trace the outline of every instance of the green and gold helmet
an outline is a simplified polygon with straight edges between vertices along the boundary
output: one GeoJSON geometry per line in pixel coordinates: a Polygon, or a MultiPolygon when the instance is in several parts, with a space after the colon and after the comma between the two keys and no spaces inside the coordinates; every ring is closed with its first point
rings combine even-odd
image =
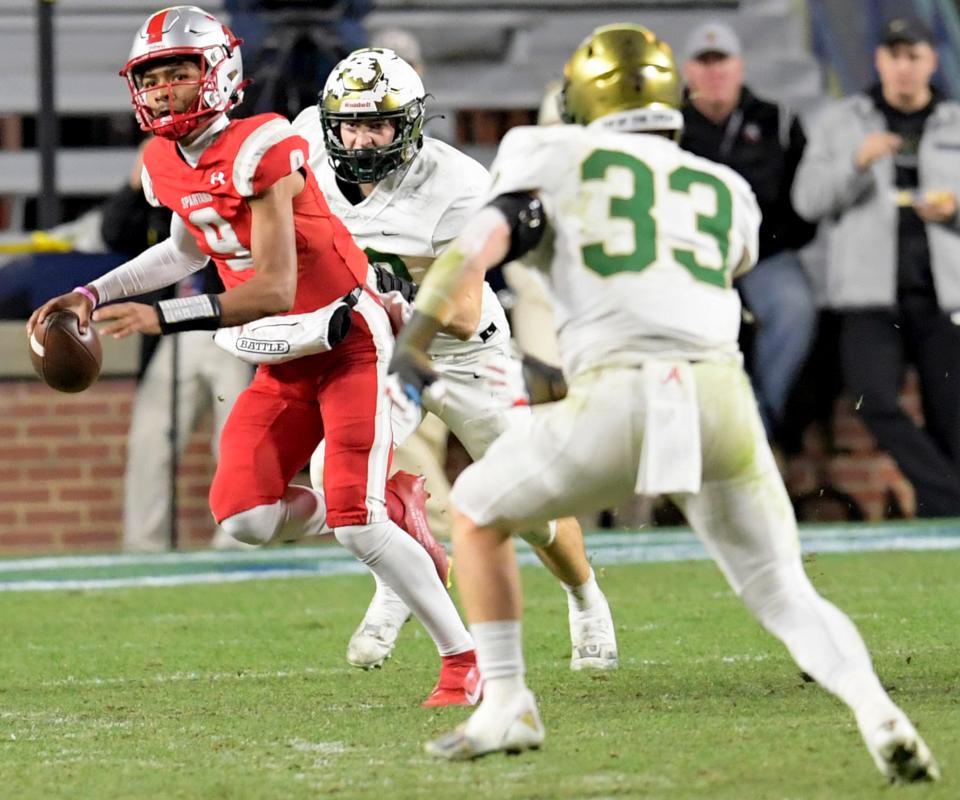
{"type": "Polygon", "coordinates": [[[650,30],[638,25],[624,23],[598,27],[581,43],[565,66],[563,87],[560,102],[563,118],[568,123],[587,125],[603,118],[603,126],[626,131],[680,130],[684,121],[680,109],[682,98],[681,83],[670,46],[659,40],[650,30]]]}
{"type": "Polygon", "coordinates": [[[411,161],[422,148],[425,107],[425,92],[421,79],[414,69],[389,49],[366,48],[353,52],[333,69],[320,95],[319,108],[328,158],[338,177],[349,183],[376,183],[411,161]],[[349,150],[343,146],[339,125],[344,122],[366,122],[386,119],[394,124],[395,133],[393,142],[384,146],[349,150]]]}

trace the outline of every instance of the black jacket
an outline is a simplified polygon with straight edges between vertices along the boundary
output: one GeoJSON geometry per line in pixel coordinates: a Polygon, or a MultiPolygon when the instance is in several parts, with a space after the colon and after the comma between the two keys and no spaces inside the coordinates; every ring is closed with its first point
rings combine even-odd
{"type": "Polygon", "coordinates": [[[800,248],[813,238],[817,227],[800,218],[793,208],[790,198],[791,186],[806,143],[806,139],[799,121],[779,105],[759,99],[744,86],[738,107],[728,120],[718,125],[706,118],[686,99],[683,107],[684,123],[680,144],[683,149],[728,166],[745,178],[755,193],[763,217],[760,230],[759,258],[763,259],[784,250],[800,248]]]}

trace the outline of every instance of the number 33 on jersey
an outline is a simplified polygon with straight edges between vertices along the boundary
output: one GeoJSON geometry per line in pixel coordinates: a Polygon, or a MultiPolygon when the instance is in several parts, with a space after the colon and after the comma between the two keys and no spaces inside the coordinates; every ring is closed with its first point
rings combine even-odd
{"type": "Polygon", "coordinates": [[[572,369],[597,360],[587,350],[607,351],[618,342],[631,343],[625,350],[645,349],[694,359],[736,354],[740,315],[740,299],[732,287],[733,277],[751,267],[756,260],[760,212],[750,186],[731,169],[686,152],[672,140],[658,135],[607,131],[595,126],[517,127],[505,136],[492,169],[494,177],[491,196],[514,191],[538,191],[550,224],[542,243],[524,259],[544,272],[557,306],[557,326],[572,369]]]}

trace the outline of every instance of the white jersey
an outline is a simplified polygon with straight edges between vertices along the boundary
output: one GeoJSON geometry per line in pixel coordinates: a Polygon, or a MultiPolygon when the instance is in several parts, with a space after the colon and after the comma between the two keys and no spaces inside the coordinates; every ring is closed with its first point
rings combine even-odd
{"type": "MultiPolygon", "coordinates": [[[[327,157],[318,110],[314,107],[302,111],[293,122],[296,131],[309,142],[309,163],[331,210],[339,217],[372,263],[381,263],[400,276],[419,283],[434,260],[456,237],[484,198],[490,182],[489,173],[475,160],[439,140],[425,137],[422,149],[405,170],[399,170],[379,183],[367,198],[355,205],[343,195],[327,157]]],[[[509,336],[509,328],[503,308],[489,285],[485,283],[480,322],[474,337],[465,343],[444,333],[438,336],[430,351],[432,356],[458,355],[476,351],[478,347],[509,336]]]]}
{"type": "Polygon", "coordinates": [[[673,141],[658,135],[606,131],[598,127],[565,126],[513,128],[502,141],[492,171],[494,177],[490,197],[513,191],[537,191],[549,223],[542,242],[523,259],[544,272],[556,306],[556,322],[565,369],[569,377],[595,366],[634,366],[650,358],[701,360],[739,359],[738,338],[741,309],[738,293],[731,287],[735,271],[749,268],[756,261],[760,213],[750,186],[731,169],[686,152],[673,141]]]}

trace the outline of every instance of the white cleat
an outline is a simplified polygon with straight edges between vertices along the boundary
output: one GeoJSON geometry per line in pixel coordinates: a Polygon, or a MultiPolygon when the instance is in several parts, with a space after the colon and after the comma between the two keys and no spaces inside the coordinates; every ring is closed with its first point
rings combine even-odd
{"type": "Polygon", "coordinates": [[[533,693],[525,689],[503,707],[494,709],[485,700],[464,724],[425,745],[426,752],[435,757],[453,761],[471,760],[489,754],[499,752],[515,755],[527,750],[538,750],[544,742],[545,732],[533,693]]]}
{"type": "Polygon", "coordinates": [[[395,592],[384,584],[378,584],[377,590],[362,621],[350,639],[347,650],[347,662],[353,666],[367,670],[381,667],[393,652],[402,626],[411,617],[411,612],[395,592]]]}
{"type": "Polygon", "coordinates": [[[926,744],[905,716],[894,716],[871,730],[865,731],[861,729],[868,749],[878,768],[890,783],[903,783],[930,782],[938,780],[940,776],[939,766],[926,744]]]}
{"type": "Polygon", "coordinates": [[[609,607],[604,599],[602,607],[580,612],[571,610],[569,618],[572,652],[570,667],[572,671],[591,670],[616,670],[619,665],[618,652],[615,631],[609,607]]]}

